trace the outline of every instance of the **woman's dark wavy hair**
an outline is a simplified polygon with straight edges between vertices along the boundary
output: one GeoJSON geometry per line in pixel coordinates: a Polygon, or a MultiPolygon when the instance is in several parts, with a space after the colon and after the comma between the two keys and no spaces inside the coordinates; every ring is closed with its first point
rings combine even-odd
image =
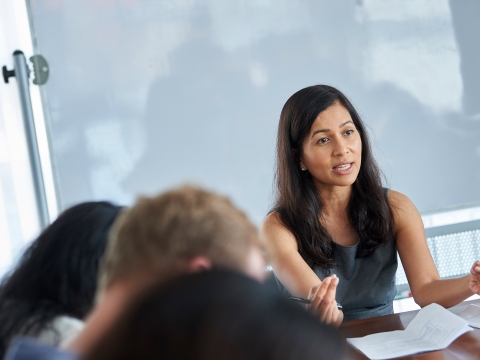
{"type": "Polygon", "coordinates": [[[333,87],[325,85],[316,85],[302,89],[291,96],[283,107],[278,128],[276,171],[275,177],[276,185],[276,202],[274,210],[278,212],[281,221],[295,236],[300,254],[320,266],[328,268],[334,266],[334,253],[333,240],[327,230],[319,220],[322,210],[322,202],[309,172],[301,170],[299,160],[302,154],[302,143],[310,131],[312,125],[319,114],[335,103],[339,103],[347,109],[361,138],[362,144],[362,161],[358,176],[352,187],[352,194],[348,207],[348,214],[350,222],[360,237],[356,257],[368,257],[381,244],[387,241],[392,234],[393,218],[386,194],[382,186],[381,173],[374,159],[365,127],[356,110],[345,95],[333,87]]]}
{"type": "Polygon", "coordinates": [[[15,335],[24,334],[35,336],[48,327],[49,322],[57,316],[64,315],[82,320],[92,308],[97,284],[99,261],[104,252],[109,231],[121,208],[108,202],[86,202],[72,207],[63,212],[51,225],[46,228],[24,253],[14,271],[3,279],[0,289],[0,358],[3,358],[10,341],[15,335]]]}

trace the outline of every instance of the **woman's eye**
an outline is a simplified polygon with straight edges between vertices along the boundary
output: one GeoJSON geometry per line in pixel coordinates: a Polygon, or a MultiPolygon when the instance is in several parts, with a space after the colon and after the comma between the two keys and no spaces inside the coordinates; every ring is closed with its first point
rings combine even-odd
{"type": "Polygon", "coordinates": [[[327,142],[328,140],[328,138],[326,137],[322,138],[321,138],[316,142],[322,144],[323,144],[327,142]]]}
{"type": "Polygon", "coordinates": [[[355,130],[347,130],[345,133],[347,136],[352,134],[354,131],[355,130]]]}

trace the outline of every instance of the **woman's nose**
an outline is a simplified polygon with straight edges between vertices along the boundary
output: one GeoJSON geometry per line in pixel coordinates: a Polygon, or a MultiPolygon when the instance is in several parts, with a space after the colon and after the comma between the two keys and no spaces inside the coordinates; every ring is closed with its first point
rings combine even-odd
{"type": "Polygon", "coordinates": [[[348,153],[349,151],[348,147],[346,143],[343,139],[339,139],[336,143],[336,145],[334,149],[334,155],[337,156],[342,156],[348,153]]]}

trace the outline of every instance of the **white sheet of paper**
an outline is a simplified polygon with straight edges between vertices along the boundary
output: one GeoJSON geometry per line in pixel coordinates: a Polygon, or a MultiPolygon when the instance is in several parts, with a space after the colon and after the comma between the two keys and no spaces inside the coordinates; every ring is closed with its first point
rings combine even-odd
{"type": "Polygon", "coordinates": [[[410,323],[405,330],[400,330],[369,335],[361,338],[348,338],[347,342],[358,349],[368,357],[375,360],[386,359],[410,355],[422,352],[438,350],[446,348],[458,337],[466,332],[474,330],[468,325],[467,321],[454,314],[437,304],[432,304],[420,310],[416,316],[410,323]]]}
{"type": "Polygon", "coordinates": [[[469,325],[478,328],[480,328],[480,306],[471,304],[465,310],[458,314],[457,315],[462,318],[466,320],[467,320],[469,325]]]}

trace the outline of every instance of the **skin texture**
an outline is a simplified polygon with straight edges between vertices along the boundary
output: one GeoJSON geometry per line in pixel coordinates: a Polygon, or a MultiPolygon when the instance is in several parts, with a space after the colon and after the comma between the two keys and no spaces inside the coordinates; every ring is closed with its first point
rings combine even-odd
{"type": "MultiPolygon", "coordinates": [[[[336,243],[345,246],[351,246],[357,244],[358,234],[348,221],[347,206],[351,195],[352,185],[356,180],[361,164],[361,139],[347,110],[340,103],[335,103],[318,115],[303,143],[303,151],[300,157],[299,168],[309,171],[312,176],[323,205],[322,214],[319,219],[326,228],[336,243]],[[346,171],[338,170],[338,166],[344,164],[352,164],[346,171]]],[[[468,276],[456,279],[441,280],[427,245],[423,223],[420,214],[408,197],[398,192],[389,190],[389,200],[395,221],[394,234],[399,254],[415,301],[422,307],[434,302],[449,308],[475,293],[480,294],[480,262],[475,263],[468,276]]],[[[282,223],[277,213],[272,212],[265,219],[261,228],[261,238],[275,273],[285,287],[292,295],[312,299],[309,309],[317,315],[321,321],[338,326],[343,322],[343,313],[336,308],[335,296],[338,278],[329,277],[321,281],[300,255],[295,237],[282,223]]]]}

